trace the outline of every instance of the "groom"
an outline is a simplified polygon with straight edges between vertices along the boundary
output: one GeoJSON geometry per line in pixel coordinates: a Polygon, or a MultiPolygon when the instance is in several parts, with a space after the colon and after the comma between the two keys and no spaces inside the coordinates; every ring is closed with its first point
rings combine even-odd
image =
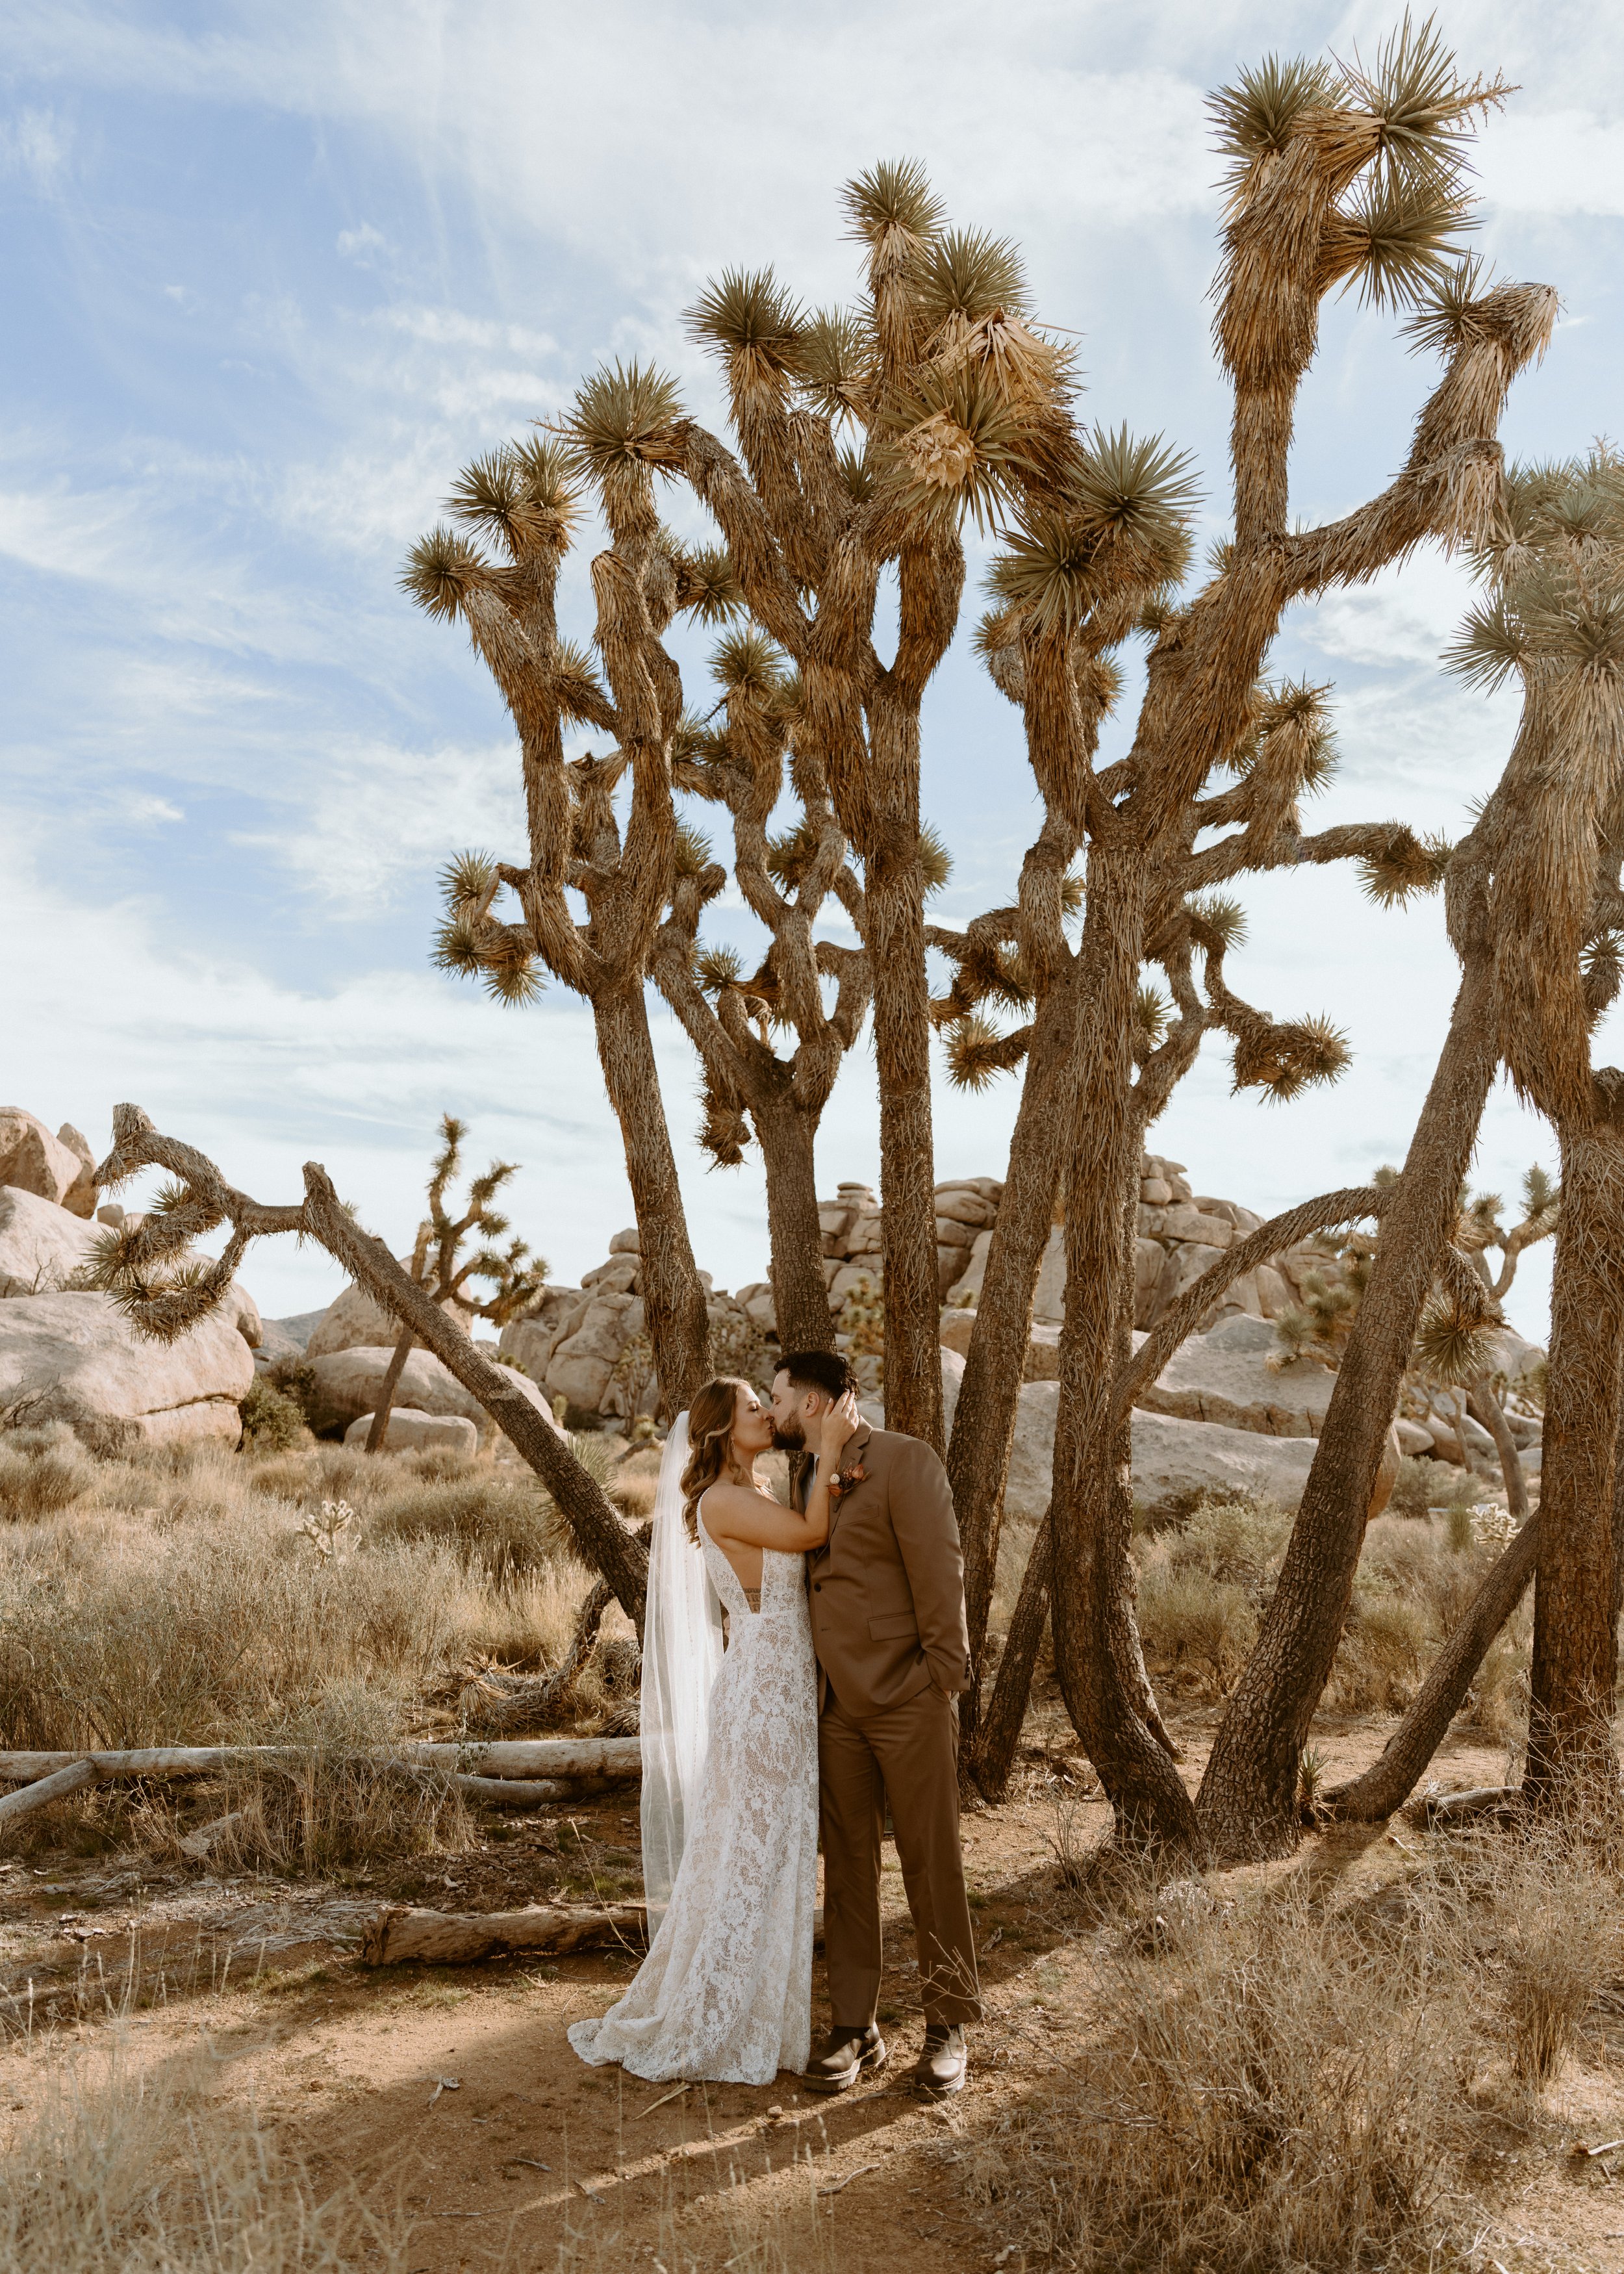
{"type": "MultiPolygon", "coordinates": [[[[811,1626],[819,1669],[820,1817],[825,1873],[824,1938],[832,2029],[804,2077],[809,2090],[838,2094],[887,2059],[875,2021],[882,1973],[881,1846],[888,1803],[915,1932],[926,2034],[914,2080],[928,2098],[962,2090],[967,2065],[963,2025],[979,2017],[978,1982],[959,1837],[956,1698],[971,1679],[959,1540],[946,1477],[937,1456],[920,1440],[863,1425],[846,1443],[832,1487],[828,1543],[808,1557],[811,1626]]],[[[801,1451],[816,1436],[821,1417],[855,1382],[846,1359],[831,1352],[788,1353],[774,1376],[771,1411],[778,1448],[801,1451]]],[[[811,1480],[809,1469],[799,1483],[797,1506],[811,1480]]]]}

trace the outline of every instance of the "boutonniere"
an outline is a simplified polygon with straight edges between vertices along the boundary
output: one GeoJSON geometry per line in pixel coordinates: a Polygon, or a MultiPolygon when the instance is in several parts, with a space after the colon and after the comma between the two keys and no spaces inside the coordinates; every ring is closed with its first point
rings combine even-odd
{"type": "Polygon", "coordinates": [[[838,1499],[853,1489],[855,1485],[866,1478],[866,1469],[860,1462],[844,1470],[838,1470],[828,1485],[831,1497],[838,1499]]]}

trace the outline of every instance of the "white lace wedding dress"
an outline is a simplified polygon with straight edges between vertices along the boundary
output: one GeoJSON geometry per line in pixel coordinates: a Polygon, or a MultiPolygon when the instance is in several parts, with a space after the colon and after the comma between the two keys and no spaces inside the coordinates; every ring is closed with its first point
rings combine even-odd
{"type": "Polygon", "coordinates": [[[689,2079],[766,2085],[780,2069],[803,2070],[810,2051],[810,1993],[818,1824],[816,1670],[801,1555],[763,1549],[760,1611],[753,1610],[727,1558],[702,1528],[701,1543],[706,1570],[729,1615],[730,1641],[710,1695],[710,1741],[697,1807],[684,1833],[681,1860],[665,1912],[643,1967],[621,1999],[601,2019],[572,2025],[568,2041],[592,2065],[617,2062],[644,2080],[689,2079]]]}

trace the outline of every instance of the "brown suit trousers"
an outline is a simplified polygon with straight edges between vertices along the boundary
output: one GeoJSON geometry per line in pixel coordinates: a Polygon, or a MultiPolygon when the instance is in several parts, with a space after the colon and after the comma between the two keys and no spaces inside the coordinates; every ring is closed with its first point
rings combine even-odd
{"type": "Polygon", "coordinates": [[[882,1973],[881,1885],[883,1834],[887,1798],[908,1902],[915,1927],[922,2007],[927,2023],[961,2023],[980,2018],[976,1964],[959,1844],[956,1706],[942,1691],[929,1685],[898,1705],[858,1719],[828,1690],[819,1723],[820,1811],[824,1866],[824,1938],[831,2021],[838,2025],[872,2023],[876,2017],[882,1973]]]}
{"type": "Polygon", "coordinates": [[[831,2020],[839,2026],[875,2020],[883,1969],[880,1897],[883,1834],[887,1801],[916,1934],[922,2005],[928,2023],[959,2023],[978,2018],[976,1964],[959,1847],[955,1694],[967,1684],[970,1672],[958,1531],[943,1465],[928,1447],[906,1434],[862,1428],[850,1442],[840,1463],[841,1491],[826,1545],[809,1557],[809,1605],[820,1674],[820,1809],[825,1875],[824,1932],[831,2020]]]}

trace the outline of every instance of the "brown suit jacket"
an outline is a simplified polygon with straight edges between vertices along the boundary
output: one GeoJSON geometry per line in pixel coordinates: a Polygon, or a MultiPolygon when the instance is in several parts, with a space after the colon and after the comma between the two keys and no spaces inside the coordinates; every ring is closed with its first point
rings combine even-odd
{"type": "Polygon", "coordinates": [[[838,1467],[843,1475],[860,1466],[866,1472],[834,1504],[828,1543],[808,1555],[808,1601],[819,1674],[820,1712],[831,1683],[843,1706],[855,1717],[883,1712],[913,1698],[932,1683],[950,1696],[967,1689],[971,1675],[959,1538],[944,1468],[934,1452],[920,1440],[863,1425],[847,1442],[838,1467]]]}

